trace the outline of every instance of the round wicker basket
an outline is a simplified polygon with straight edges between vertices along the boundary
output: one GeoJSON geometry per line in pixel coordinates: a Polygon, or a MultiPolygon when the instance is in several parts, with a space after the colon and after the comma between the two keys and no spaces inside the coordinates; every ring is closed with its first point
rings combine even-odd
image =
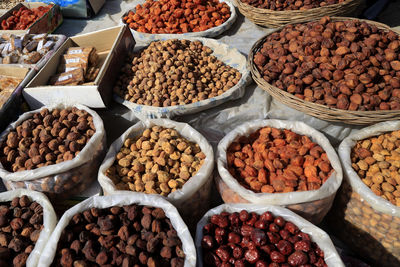
{"type": "Polygon", "coordinates": [[[273,28],[279,27],[291,23],[299,23],[306,22],[313,18],[319,19],[325,16],[345,16],[349,15],[354,16],[358,7],[362,4],[363,0],[349,0],[336,4],[305,10],[298,10],[276,11],[268,9],[258,8],[252,6],[242,2],[241,0],[236,0],[237,6],[240,12],[247,18],[258,25],[273,28]]]}
{"type": "MultiPolygon", "coordinates": [[[[265,81],[254,63],[254,56],[261,48],[267,37],[274,32],[279,31],[284,27],[282,27],[273,31],[256,42],[252,47],[249,55],[249,59],[248,63],[254,80],[261,88],[269,93],[273,98],[286,105],[302,112],[320,119],[335,122],[341,122],[354,125],[367,125],[390,120],[398,120],[400,117],[400,110],[361,111],[352,111],[333,108],[323,105],[303,100],[291,94],[272,85],[265,81]]],[[[332,21],[341,21],[350,19],[363,21],[376,26],[381,29],[388,30],[391,28],[387,25],[367,20],[362,20],[353,18],[335,17],[331,17],[332,21]]],[[[310,21],[314,21],[319,19],[309,20],[310,21]]]]}

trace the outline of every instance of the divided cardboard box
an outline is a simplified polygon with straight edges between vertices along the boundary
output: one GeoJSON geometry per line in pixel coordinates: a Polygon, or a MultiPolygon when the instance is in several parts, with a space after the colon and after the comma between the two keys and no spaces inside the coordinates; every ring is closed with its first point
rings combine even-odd
{"type": "Polygon", "coordinates": [[[50,59],[26,87],[22,93],[29,106],[33,109],[39,108],[44,105],[51,105],[57,103],[75,104],[78,103],[94,108],[103,108],[107,106],[112,99],[112,95],[113,87],[121,69],[129,52],[133,50],[135,42],[129,30],[126,26],[118,26],[86,34],[78,35],[67,39],[65,43],[56,51],[50,59]],[[93,85],[61,86],[55,86],[47,85],[49,80],[52,75],[56,74],[62,56],[69,47],[89,47],[91,46],[95,47],[99,56],[99,61],[97,66],[100,70],[98,75],[95,80],[93,85]]]}
{"type": "MultiPolygon", "coordinates": [[[[63,22],[63,19],[59,5],[54,5],[51,9],[40,18],[33,23],[28,29],[24,30],[3,30],[2,31],[0,27],[0,33],[11,33],[15,34],[28,33],[32,34],[45,33],[51,33],[57,29],[59,25],[63,22]]],[[[41,6],[49,6],[44,3],[28,3],[24,2],[18,4],[0,17],[0,24],[4,20],[11,16],[13,11],[18,11],[22,6],[26,6],[28,9],[37,8],[41,6]]]]}

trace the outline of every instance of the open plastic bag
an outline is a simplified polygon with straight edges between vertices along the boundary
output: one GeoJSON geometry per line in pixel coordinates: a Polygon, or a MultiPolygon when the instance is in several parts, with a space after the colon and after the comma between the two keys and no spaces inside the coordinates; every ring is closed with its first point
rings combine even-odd
{"type": "Polygon", "coordinates": [[[250,212],[254,212],[258,214],[261,214],[267,211],[272,212],[274,216],[280,216],[296,225],[301,231],[310,235],[312,241],[316,242],[324,253],[324,259],[329,267],[344,267],[344,265],[328,235],[323,231],[309,222],[287,209],[281,207],[268,205],[246,204],[224,204],[208,211],[197,225],[195,243],[198,255],[198,266],[203,267],[203,259],[201,243],[203,236],[202,228],[209,222],[212,215],[219,214],[222,212],[230,212],[228,213],[239,212],[243,210],[250,212]]]}
{"type": "Polygon", "coordinates": [[[364,139],[400,129],[400,121],[392,121],[377,124],[363,129],[350,135],[340,144],[339,151],[339,155],[343,165],[345,177],[342,187],[339,191],[331,212],[329,221],[340,237],[345,241],[351,244],[352,249],[371,259],[379,266],[400,266],[400,208],[392,204],[388,201],[374,194],[368,186],[364,184],[353,168],[350,156],[352,149],[358,140],[364,139]]]}
{"type": "MultiPolygon", "coordinates": [[[[118,103],[122,104],[134,112],[135,116],[142,119],[151,118],[171,118],[175,116],[191,114],[215,107],[227,101],[241,98],[244,95],[246,87],[251,82],[251,76],[247,64],[246,57],[239,52],[238,50],[216,40],[204,38],[190,38],[181,36],[174,39],[183,39],[193,41],[201,41],[206,46],[210,47],[213,51],[212,55],[226,64],[236,69],[243,75],[237,84],[222,94],[212,98],[185,105],[180,105],[165,107],[156,107],[137,104],[124,99],[114,94],[114,98],[118,103]]],[[[135,50],[139,48],[136,46],[135,50]]]]}
{"type": "Polygon", "coordinates": [[[166,119],[155,119],[151,120],[141,121],[128,129],[123,135],[113,142],[103,162],[100,167],[98,175],[98,180],[105,194],[113,194],[123,192],[117,190],[111,179],[105,175],[106,170],[113,165],[116,155],[123,145],[124,141],[128,138],[133,138],[143,133],[144,130],[157,125],[167,128],[172,128],[176,130],[184,137],[190,141],[197,143],[206,157],[203,164],[197,173],[186,182],[182,188],[169,194],[167,199],[178,208],[183,218],[195,224],[208,209],[208,203],[212,182],[212,174],[214,166],[214,156],[212,147],[203,136],[189,125],[185,123],[180,123],[166,119]]]}
{"type": "Polygon", "coordinates": [[[121,206],[135,204],[162,208],[167,216],[170,220],[178,235],[182,242],[182,248],[185,254],[185,266],[196,266],[196,252],[192,238],[187,227],[181,218],[175,207],[161,197],[153,195],[148,195],[140,193],[122,192],[121,193],[107,196],[94,196],[76,205],[64,213],[56,227],[41,255],[38,267],[47,267],[51,265],[55,256],[59,239],[63,230],[69,223],[72,217],[76,214],[84,211],[93,207],[102,209],[114,206],[121,206]]]}
{"type": "Polygon", "coordinates": [[[218,167],[219,177],[216,177],[216,181],[217,187],[225,203],[244,203],[248,202],[256,204],[263,204],[284,206],[288,208],[314,223],[318,224],[330,209],[337,190],[342,182],[342,168],[338,156],[326,137],[321,133],[301,122],[277,120],[258,120],[249,122],[243,124],[227,134],[220,142],[218,146],[218,167]],[[317,143],[324,149],[327,154],[334,171],[327,181],[317,190],[301,191],[285,193],[256,193],[241,186],[237,180],[229,172],[227,168],[226,152],[229,145],[239,137],[248,135],[266,126],[282,129],[287,129],[300,134],[309,136],[313,142],[317,143]]]}
{"type": "Polygon", "coordinates": [[[71,193],[78,193],[82,191],[95,180],[97,169],[100,164],[105,152],[106,142],[105,132],[102,120],[96,112],[84,106],[79,104],[72,106],[61,104],[60,104],[39,109],[22,114],[17,121],[9,125],[5,131],[0,136],[0,143],[3,142],[10,131],[35,114],[46,108],[50,111],[57,108],[62,109],[75,107],[88,112],[92,116],[96,131],[82,150],[74,159],[56,164],[42,167],[32,170],[28,170],[16,172],[9,172],[0,164],[0,176],[8,190],[12,190],[18,188],[27,188],[32,190],[41,191],[49,195],[50,197],[55,196],[67,195],[71,193]]]}
{"type": "MultiPolygon", "coordinates": [[[[133,36],[136,42],[148,43],[153,41],[160,40],[170,39],[180,37],[182,36],[187,38],[192,37],[215,37],[221,34],[233,26],[237,18],[237,15],[235,7],[229,0],[219,0],[221,2],[225,2],[229,6],[231,14],[230,18],[222,24],[204,31],[196,32],[191,32],[180,34],[157,34],[145,33],[130,29],[133,36]]],[[[131,10],[135,13],[136,5],[145,3],[145,0],[139,0],[135,1],[131,4],[133,8],[131,10]]],[[[120,21],[120,25],[126,25],[122,18],[126,16],[128,12],[126,12],[122,17],[120,21]]]]}
{"type": "Polygon", "coordinates": [[[20,197],[24,195],[28,196],[31,200],[36,202],[42,206],[43,210],[43,228],[40,233],[39,238],[36,243],[33,250],[30,254],[27,260],[26,265],[28,267],[32,267],[37,266],[40,256],[45,246],[57,223],[57,217],[53,208],[47,197],[42,193],[29,190],[21,189],[16,189],[16,190],[0,193],[0,202],[7,202],[11,200],[16,197],[20,197]]]}

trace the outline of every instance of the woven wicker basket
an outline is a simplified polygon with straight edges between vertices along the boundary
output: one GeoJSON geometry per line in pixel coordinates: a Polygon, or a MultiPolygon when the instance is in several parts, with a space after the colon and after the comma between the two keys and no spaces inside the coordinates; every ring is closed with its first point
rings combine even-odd
{"type": "Polygon", "coordinates": [[[276,11],[268,9],[258,8],[252,6],[242,2],[241,0],[236,0],[239,11],[246,17],[253,22],[258,25],[274,28],[282,26],[291,23],[299,23],[306,22],[313,18],[319,19],[325,16],[346,16],[348,15],[355,16],[358,7],[362,4],[363,0],[349,0],[336,4],[305,10],[298,10],[276,11]]]}
{"type": "MultiPolygon", "coordinates": [[[[400,110],[363,111],[351,111],[338,109],[315,103],[303,100],[293,95],[270,84],[264,80],[254,63],[254,56],[261,48],[267,37],[274,32],[279,31],[284,27],[282,27],[273,31],[256,42],[251,49],[248,62],[251,72],[253,78],[257,84],[274,98],[280,102],[290,107],[320,119],[329,121],[346,123],[356,125],[367,125],[390,120],[398,120],[400,117],[400,110]]],[[[367,20],[361,20],[359,21],[364,21],[374,25],[381,29],[388,30],[391,28],[387,25],[367,20]]],[[[341,21],[351,19],[356,20],[360,19],[338,17],[331,17],[332,21],[341,21]]],[[[314,21],[319,19],[309,20],[310,21],[314,21]]]]}

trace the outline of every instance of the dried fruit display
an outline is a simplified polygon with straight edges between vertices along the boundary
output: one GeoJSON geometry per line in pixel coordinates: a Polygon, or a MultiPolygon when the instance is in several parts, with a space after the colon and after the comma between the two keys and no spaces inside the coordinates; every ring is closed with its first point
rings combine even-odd
{"type": "Polygon", "coordinates": [[[14,91],[17,86],[22,82],[22,79],[17,78],[9,76],[6,76],[0,75],[0,109],[5,104],[11,95],[14,91]]]}
{"type": "Polygon", "coordinates": [[[356,20],[333,21],[327,16],[318,21],[303,24],[287,25],[280,31],[270,34],[266,39],[260,50],[254,55],[254,62],[265,81],[301,99],[339,109],[355,111],[390,110],[400,110],[400,40],[398,34],[390,30],[383,30],[372,24],[356,20]]]}
{"type": "Polygon", "coordinates": [[[230,8],[226,3],[215,0],[161,0],[157,1],[151,0],[147,0],[144,4],[136,6],[135,11],[130,11],[127,15],[123,17],[123,21],[133,30],[144,33],[163,34],[179,34],[183,33],[204,31],[222,24],[229,19],[231,15],[230,8]]]}
{"type": "Polygon", "coordinates": [[[399,172],[400,164],[400,130],[390,132],[377,136],[363,140],[357,142],[353,148],[351,156],[352,166],[364,183],[377,195],[391,202],[393,205],[400,206],[400,176],[399,172]]]}
{"type": "Polygon", "coordinates": [[[247,137],[243,136],[229,146],[227,152],[227,160],[228,170],[233,177],[244,187],[258,193],[272,193],[313,190],[319,189],[326,181],[330,176],[333,170],[327,155],[321,146],[311,141],[309,137],[304,135],[300,135],[287,129],[280,129],[269,127],[264,127],[253,133],[247,137]]]}
{"type": "Polygon", "coordinates": [[[96,130],[93,123],[93,118],[87,111],[74,108],[70,109],[54,109],[52,112],[47,109],[42,109],[39,113],[35,113],[32,117],[26,120],[9,133],[0,147],[0,159],[3,166],[7,171],[16,172],[26,170],[30,170],[63,162],[63,161],[72,160],[85,146],[94,134],[96,130]]]}
{"type": "Polygon", "coordinates": [[[221,95],[238,83],[242,76],[239,71],[217,59],[213,54],[212,49],[204,45],[199,41],[195,41],[171,39],[172,40],[153,42],[145,49],[133,57],[132,63],[129,67],[124,67],[116,85],[113,90],[118,96],[136,104],[159,107],[165,107],[189,104],[221,95]]]}
{"type": "Polygon", "coordinates": [[[81,213],[75,214],[72,218],[68,226],[62,232],[55,257],[51,266],[88,266],[92,265],[99,266],[172,266],[177,267],[184,266],[185,253],[183,252],[182,243],[170,220],[161,208],[155,208],[133,204],[128,206],[116,206],[104,209],[92,208],[81,213]]]}
{"type": "Polygon", "coordinates": [[[257,8],[269,9],[278,11],[293,10],[306,10],[314,8],[321,7],[334,4],[336,4],[346,1],[344,0],[288,0],[272,1],[270,0],[238,0],[244,3],[248,4],[257,8]]]}
{"type": "Polygon", "coordinates": [[[198,172],[204,161],[205,155],[201,150],[198,144],[189,141],[180,135],[176,130],[165,128],[158,126],[154,126],[146,130],[139,136],[135,138],[128,138],[116,156],[116,160],[113,165],[107,170],[106,174],[113,182],[119,190],[128,190],[153,194],[159,194],[166,196],[170,193],[182,188],[185,183],[198,172]]]}
{"type": "Polygon", "coordinates": [[[10,16],[2,21],[1,22],[1,29],[4,30],[24,30],[30,27],[34,22],[40,18],[50,10],[53,6],[51,3],[50,5],[46,6],[41,6],[37,8],[34,8],[30,9],[24,6],[23,6],[18,10],[13,11],[11,16],[10,16]]]}
{"type": "Polygon", "coordinates": [[[280,216],[275,216],[269,211],[259,215],[254,212],[243,211],[231,213],[225,212],[212,216],[209,223],[204,226],[203,231],[203,236],[201,244],[203,251],[203,261],[205,266],[255,266],[259,267],[292,266],[327,266],[324,260],[324,253],[308,234],[301,232],[297,226],[291,222],[286,220],[280,216]]]}
{"type": "Polygon", "coordinates": [[[7,266],[24,267],[28,258],[34,247],[38,239],[43,228],[43,208],[36,202],[31,201],[28,196],[15,197],[11,202],[6,202],[0,203],[0,266],[7,266]]]}

